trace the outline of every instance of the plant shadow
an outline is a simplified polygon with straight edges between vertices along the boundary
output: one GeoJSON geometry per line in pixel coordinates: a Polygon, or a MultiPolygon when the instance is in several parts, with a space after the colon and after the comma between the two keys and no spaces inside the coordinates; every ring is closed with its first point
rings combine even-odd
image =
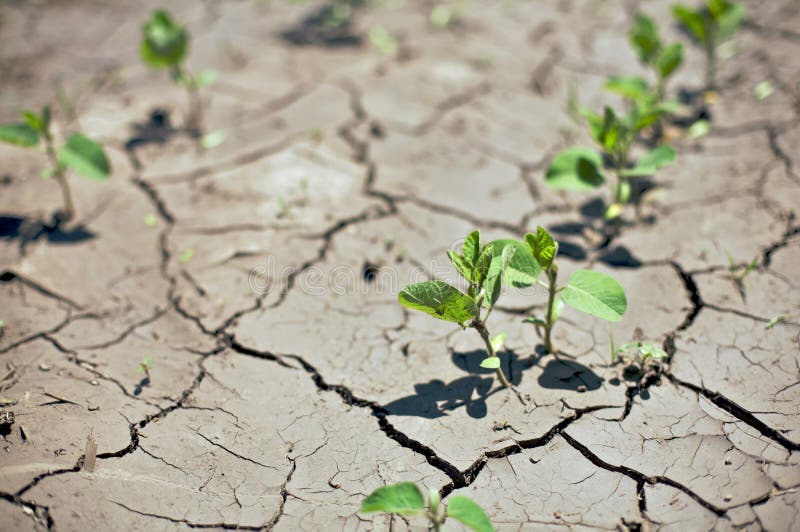
{"type": "Polygon", "coordinates": [[[538,379],[538,383],[542,388],[578,391],[592,391],[600,388],[604,380],[588,367],[575,361],[559,359],[554,359],[547,363],[538,379]]]}
{"type": "Polygon", "coordinates": [[[142,392],[144,387],[148,386],[150,385],[150,381],[149,377],[144,377],[139,381],[141,382],[137,383],[134,389],[133,394],[135,396],[139,396],[142,392]]]}
{"type": "Polygon", "coordinates": [[[20,251],[24,255],[27,245],[41,239],[45,239],[49,242],[55,244],[73,244],[83,242],[95,238],[96,235],[83,224],[79,224],[71,227],[65,227],[61,213],[55,213],[50,221],[34,218],[30,218],[11,215],[0,215],[0,240],[18,240],[20,251]]]}
{"type": "Polygon", "coordinates": [[[153,144],[164,144],[174,135],[179,131],[172,127],[168,110],[157,108],[152,110],[146,122],[131,124],[132,134],[125,144],[125,150],[129,153],[134,153],[137,148],[144,145],[153,144]]]}
{"type": "MultiPolygon", "coordinates": [[[[362,38],[356,31],[353,24],[353,12],[342,20],[336,10],[340,8],[335,1],[321,6],[306,16],[294,26],[283,31],[279,35],[288,43],[295,46],[355,47],[362,45],[362,38]]],[[[352,7],[354,12],[357,7],[352,7]]]]}
{"type": "MultiPolygon", "coordinates": [[[[414,385],[415,393],[386,404],[384,408],[389,415],[412,416],[433,419],[449,415],[450,411],[463,407],[469,416],[476,419],[484,418],[488,414],[487,398],[503,389],[497,386],[493,370],[480,367],[480,363],[486,356],[485,350],[473,350],[475,351],[453,353],[452,360],[457,367],[472,374],[454,380],[448,383],[438,379],[414,385]]],[[[521,382],[523,370],[535,364],[533,360],[520,360],[516,354],[507,350],[497,353],[501,360],[501,367],[515,387],[521,382]]]]}

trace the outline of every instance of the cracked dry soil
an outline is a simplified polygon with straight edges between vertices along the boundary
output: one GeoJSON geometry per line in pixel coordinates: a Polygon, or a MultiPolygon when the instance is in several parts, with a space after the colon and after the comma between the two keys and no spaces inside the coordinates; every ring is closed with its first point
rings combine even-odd
{"type": "MultiPolygon", "coordinates": [[[[594,241],[599,195],[556,194],[542,186],[542,170],[556,150],[589,140],[563,109],[569,85],[577,86],[580,103],[594,108],[611,98],[600,89],[605,76],[641,72],[624,38],[637,2],[469,1],[457,25],[438,31],[427,26],[429,2],[368,9],[356,19],[359,30],[380,24],[399,37],[400,58],[390,59],[367,46],[296,46],[281,37],[317,5],[280,2],[171,2],[169,7],[193,32],[191,66],[217,69],[220,80],[204,92],[208,125],[228,135],[222,147],[200,152],[180,131],[148,124],[153,109],[164,109],[173,126],[180,125],[185,96],[162,75],[145,70],[136,56],[140,22],[156,4],[79,0],[49,4],[0,2],[0,119],[52,99],[54,82],[63,86],[75,111],[69,124],[103,140],[114,163],[114,176],[102,185],[72,179],[80,221],[68,232],[36,230],[59,206],[56,188],[38,176],[44,158],[1,145],[2,187],[0,394],[16,417],[0,450],[0,530],[180,530],[188,528],[282,530],[400,530],[420,523],[356,513],[363,496],[382,484],[409,480],[478,500],[499,530],[613,529],[798,530],[800,521],[800,231],[800,124],[800,6],[789,0],[747,3],[749,19],[736,39],[737,54],[720,65],[721,88],[710,136],[677,144],[679,160],[658,175],[659,201],[611,242],[594,241]],[[520,319],[544,303],[544,294],[507,294],[491,325],[509,334],[502,365],[532,402],[528,409],[494,388],[491,371],[480,369],[481,338],[400,308],[395,294],[416,270],[440,277],[445,247],[476,227],[487,237],[521,236],[540,223],[561,239],[564,276],[582,266],[612,272],[629,292],[629,313],[611,332],[618,342],[632,338],[636,329],[671,355],[664,374],[635,388],[609,362],[607,326],[574,314],[555,330],[555,342],[570,357],[540,356],[534,331],[520,319]],[[740,264],[759,258],[742,294],[730,278],[727,254],[740,264]],[[269,290],[254,294],[248,282],[252,271],[267,267],[269,290]],[[753,86],[770,78],[776,91],[762,102],[753,98],[753,86]],[[94,472],[83,469],[88,436],[98,444],[94,472]],[[355,290],[336,282],[344,268],[357,273],[355,290]],[[153,359],[149,383],[136,368],[145,356],[153,359]],[[768,330],[764,324],[779,313],[795,315],[768,330]],[[142,223],[148,213],[157,217],[155,228],[142,223]]],[[[670,89],[696,88],[702,79],[702,54],[687,46],[686,62],[670,89]]],[[[639,6],[660,21],[668,20],[669,1],[649,1],[639,6]]]]}

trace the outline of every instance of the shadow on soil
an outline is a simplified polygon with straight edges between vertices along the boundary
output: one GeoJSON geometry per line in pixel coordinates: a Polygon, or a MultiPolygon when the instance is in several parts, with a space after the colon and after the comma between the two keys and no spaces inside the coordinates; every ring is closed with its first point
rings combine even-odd
{"type": "Polygon", "coordinates": [[[294,26],[282,32],[280,36],[291,45],[300,46],[352,47],[361,45],[363,39],[355,30],[352,19],[352,14],[344,15],[340,13],[345,3],[356,4],[352,6],[347,6],[343,8],[355,11],[358,7],[358,1],[349,0],[350,2],[340,0],[320,7],[309,14],[294,26]]]}
{"type": "MultiPolygon", "coordinates": [[[[431,419],[446,416],[449,412],[458,408],[465,407],[467,414],[473,418],[484,418],[488,411],[486,400],[489,396],[502,389],[495,386],[494,370],[479,367],[486,354],[484,350],[473,351],[454,353],[452,357],[453,364],[472,375],[459,378],[447,383],[438,379],[415,385],[415,394],[398,399],[384,406],[389,415],[414,416],[431,419]]],[[[521,361],[515,353],[503,351],[498,354],[501,360],[501,366],[511,382],[516,386],[521,382],[522,372],[536,362],[528,359],[521,361]]]]}
{"type": "Polygon", "coordinates": [[[544,368],[543,372],[538,379],[538,383],[542,388],[578,391],[591,391],[599,389],[603,381],[593,370],[582,364],[569,360],[555,359],[549,361],[544,368]]]}
{"type": "Polygon", "coordinates": [[[40,219],[0,215],[0,239],[15,240],[19,242],[20,251],[23,255],[27,245],[40,239],[46,239],[49,243],[60,244],[76,244],[93,238],[97,236],[82,224],[71,227],[65,227],[59,215],[55,214],[49,222],[40,219]]]}

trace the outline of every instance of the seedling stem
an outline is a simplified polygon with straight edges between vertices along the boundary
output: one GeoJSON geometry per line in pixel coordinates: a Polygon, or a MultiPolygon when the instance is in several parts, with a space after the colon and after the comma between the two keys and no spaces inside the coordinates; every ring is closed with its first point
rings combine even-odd
{"type": "Polygon", "coordinates": [[[75,209],[70,188],[66,178],[65,167],[59,162],[49,129],[45,129],[43,135],[45,140],[46,152],[49,159],[52,165],[52,177],[58,184],[61,190],[64,206],[64,221],[68,221],[72,219],[75,213],[75,209]]]}

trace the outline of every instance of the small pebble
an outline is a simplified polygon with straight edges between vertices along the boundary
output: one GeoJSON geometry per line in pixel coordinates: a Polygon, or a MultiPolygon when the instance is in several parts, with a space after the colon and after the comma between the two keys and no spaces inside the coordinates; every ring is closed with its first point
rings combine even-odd
{"type": "Polygon", "coordinates": [[[732,496],[730,495],[725,495],[723,498],[724,501],[726,502],[730,502],[732,500],[732,496]]]}
{"type": "Polygon", "coordinates": [[[90,384],[94,386],[96,386],[100,383],[96,380],[92,380],[91,382],[90,380],[90,384]]]}
{"type": "Polygon", "coordinates": [[[40,370],[46,372],[51,370],[49,369],[51,369],[49,365],[45,363],[41,363],[39,366],[39,368],[40,370]]]}
{"type": "Polygon", "coordinates": [[[587,388],[585,387],[587,386],[581,385],[579,386],[578,386],[577,390],[579,393],[583,393],[586,392],[587,388]]]}
{"type": "Polygon", "coordinates": [[[728,458],[726,458],[724,462],[726,466],[727,465],[731,465],[732,463],[732,461],[728,458]]]}
{"type": "Polygon", "coordinates": [[[561,513],[559,511],[555,511],[553,514],[556,519],[560,519],[561,517],[561,513]]]}

